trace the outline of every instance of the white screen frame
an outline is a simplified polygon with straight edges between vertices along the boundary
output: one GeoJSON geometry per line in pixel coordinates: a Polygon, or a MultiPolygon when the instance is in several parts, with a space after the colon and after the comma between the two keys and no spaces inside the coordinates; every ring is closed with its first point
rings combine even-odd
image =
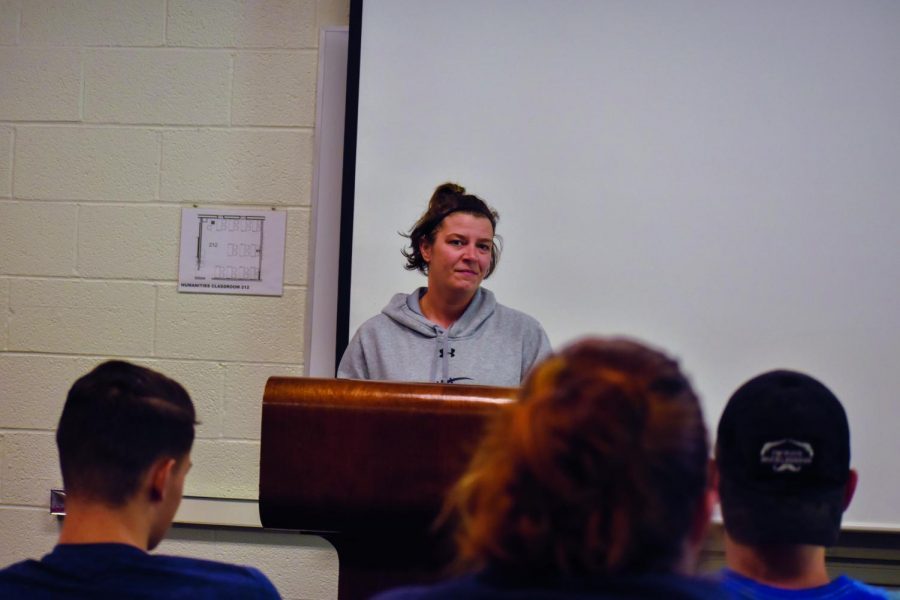
{"type": "Polygon", "coordinates": [[[898,453],[894,398],[900,386],[900,314],[895,305],[900,293],[900,201],[900,74],[900,4],[806,0],[794,2],[657,2],[474,0],[368,0],[362,12],[354,170],[349,332],[380,310],[392,294],[425,284],[422,276],[402,270],[402,232],[417,219],[437,183],[454,179],[499,209],[505,250],[496,274],[484,283],[503,302],[539,318],[555,346],[587,333],[640,337],[678,354],[702,396],[709,425],[713,427],[729,394],[748,377],[773,367],[795,368],[818,376],[844,400],[853,430],[853,461],[861,473],[861,486],[844,522],[850,527],[900,530],[900,479],[893,459],[898,453]]]}

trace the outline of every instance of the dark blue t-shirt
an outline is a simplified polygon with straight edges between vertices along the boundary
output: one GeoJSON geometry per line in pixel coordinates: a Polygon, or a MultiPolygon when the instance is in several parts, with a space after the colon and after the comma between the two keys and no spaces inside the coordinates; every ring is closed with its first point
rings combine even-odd
{"type": "Polygon", "coordinates": [[[113,543],[97,544],[70,544],[58,545],[40,560],[27,560],[12,565],[0,571],[0,598],[56,599],[91,598],[188,598],[192,600],[232,598],[251,599],[276,599],[281,598],[272,583],[255,568],[190,558],[150,554],[130,545],[113,543]]]}
{"type": "Polygon", "coordinates": [[[710,600],[727,598],[722,588],[712,581],[669,575],[654,574],[626,577],[545,581],[537,581],[489,570],[428,586],[419,586],[400,588],[377,595],[373,600],[626,600],[649,599],[682,600],[710,600]]]}

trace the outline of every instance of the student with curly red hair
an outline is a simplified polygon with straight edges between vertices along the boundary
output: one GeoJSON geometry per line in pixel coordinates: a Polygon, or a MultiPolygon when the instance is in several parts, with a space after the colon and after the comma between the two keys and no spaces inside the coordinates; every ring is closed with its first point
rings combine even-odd
{"type": "Polygon", "coordinates": [[[455,518],[458,566],[468,574],[434,586],[399,589],[381,596],[382,600],[460,598],[718,598],[722,592],[712,583],[690,577],[706,530],[714,498],[708,480],[709,444],[698,399],[674,360],[635,341],[588,339],[569,346],[537,366],[525,382],[518,402],[506,406],[476,451],[470,465],[447,499],[447,513],[455,518]]]}

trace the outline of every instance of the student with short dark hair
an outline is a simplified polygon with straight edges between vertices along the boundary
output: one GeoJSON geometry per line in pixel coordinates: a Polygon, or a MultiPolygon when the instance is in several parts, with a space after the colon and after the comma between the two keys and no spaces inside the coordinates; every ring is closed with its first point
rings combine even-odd
{"type": "Polygon", "coordinates": [[[629,340],[587,339],[568,347],[536,366],[524,383],[517,402],[504,406],[477,450],[469,466],[449,495],[446,508],[456,527],[457,565],[465,575],[433,586],[404,588],[384,593],[380,600],[421,600],[468,599],[493,600],[539,599],[572,600],[643,598],[689,599],[722,597],[716,584],[691,577],[707,527],[714,497],[708,481],[709,453],[707,433],[698,399],[676,362],[662,353],[629,340]]]}
{"type": "Polygon", "coordinates": [[[825,568],[825,548],[837,542],[843,513],[851,501],[857,482],[857,474],[850,466],[850,438],[848,420],[840,401],[824,384],[805,374],[784,369],[761,374],[742,385],[731,397],[720,419],[716,444],[716,458],[719,494],[725,530],[727,568],[723,572],[724,584],[735,598],[796,600],[885,599],[887,593],[844,576],[831,580],[825,568]]]}
{"type": "Polygon", "coordinates": [[[56,435],[66,496],[66,513],[56,548],[40,560],[27,560],[0,570],[0,598],[150,598],[189,597],[194,600],[206,598],[280,598],[275,588],[257,569],[203,560],[148,554],[164,537],[180,504],[185,477],[191,465],[190,452],[194,438],[195,410],[189,395],[179,383],[152,370],[121,361],[107,361],[75,382],[68,394],[56,435]]]}

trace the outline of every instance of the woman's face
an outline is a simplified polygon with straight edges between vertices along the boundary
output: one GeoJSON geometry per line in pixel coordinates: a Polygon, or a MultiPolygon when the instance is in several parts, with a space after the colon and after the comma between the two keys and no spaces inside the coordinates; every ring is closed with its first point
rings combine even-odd
{"type": "Polygon", "coordinates": [[[447,297],[463,294],[474,295],[488,271],[491,263],[491,253],[493,242],[493,227],[487,218],[457,211],[444,218],[435,235],[434,243],[423,242],[420,248],[422,255],[428,266],[428,291],[447,295],[447,297]]]}

